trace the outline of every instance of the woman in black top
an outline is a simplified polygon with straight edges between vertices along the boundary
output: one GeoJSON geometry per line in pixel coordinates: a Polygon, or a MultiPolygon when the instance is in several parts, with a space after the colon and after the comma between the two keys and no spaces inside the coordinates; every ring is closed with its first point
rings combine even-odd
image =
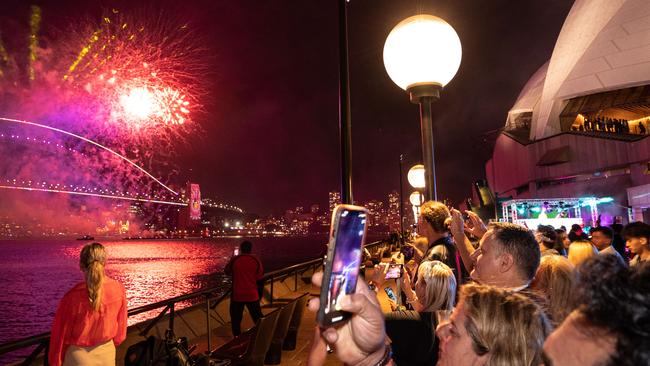
{"type": "Polygon", "coordinates": [[[393,358],[397,365],[435,365],[437,360],[438,344],[435,336],[436,322],[435,311],[440,310],[452,310],[454,306],[457,282],[453,272],[447,265],[439,261],[425,261],[420,264],[415,284],[413,289],[407,270],[401,279],[401,287],[407,298],[407,302],[412,305],[414,310],[396,311],[386,314],[386,333],[392,342],[393,358]]]}

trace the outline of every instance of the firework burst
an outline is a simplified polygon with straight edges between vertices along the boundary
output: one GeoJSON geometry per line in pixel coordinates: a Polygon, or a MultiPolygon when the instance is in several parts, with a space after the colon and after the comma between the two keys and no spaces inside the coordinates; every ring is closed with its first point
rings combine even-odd
{"type": "Polygon", "coordinates": [[[139,151],[147,161],[154,154],[166,155],[173,150],[173,144],[199,131],[200,127],[195,122],[196,115],[202,111],[200,99],[204,95],[207,52],[200,41],[201,37],[186,24],[174,22],[179,18],[162,15],[152,16],[155,12],[132,13],[126,14],[113,8],[97,21],[90,20],[75,22],[43,42],[38,39],[41,15],[40,9],[33,7],[27,47],[28,61],[24,67],[17,67],[21,58],[8,52],[0,35],[0,112],[17,118],[36,120],[95,139],[122,151],[139,151]]]}
{"type": "MultiPolygon", "coordinates": [[[[31,7],[30,27],[16,33],[20,26],[0,19],[0,116],[33,121],[58,131],[64,131],[94,141],[121,156],[130,163],[126,165],[101,152],[86,154],[74,161],[52,159],[43,164],[43,157],[35,156],[26,160],[7,159],[0,167],[0,172],[7,171],[9,165],[16,164],[25,177],[47,180],[55,176],[62,182],[76,182],[80,171],[85,171],[86,181],[101,185],[109,181],[113,189],[132,190],[136,187],[142,192],[159,192],[175,173],[173,161],[175,147],[202,131],[195,117],[202,112],[200,100],[205,93],[208,54],[199,34],[186,24],[173,22],[180,16],[151,16],[156,12],[128,13],[110,10],[98,20],[75,21],[63,29],[52,29],[42,22],[40,8],[31,7]],[[136,165],[144,169],[132,169],[136,165]]],[[[20,148],[11,146],[5,147],[4,156],[20,156],[20,148]]],[[[19,130],[0,125],[0,130],[19,130]]],[[[71,149],[80,142],[69,142],[71,149]]]]}
{"type": "Polygon", "coordinates": [[[98,23],[88,23],[79,31],[70,33],[74,36],[63,44],[71,45],[67,52],[77,49],[75,60],[67,66],[63,81],[76,89],[78,96],[95,100],[99,105],[106,122],[132,135],[160,136],[183,126],[182,132],[192,128],[193,116],[200,107],[198,97],[201,93],[199,76],[203,73],[197,57],[202,53],[186,24],[171,24],[165,18],[143,21],[113,10],[98,23]]]}

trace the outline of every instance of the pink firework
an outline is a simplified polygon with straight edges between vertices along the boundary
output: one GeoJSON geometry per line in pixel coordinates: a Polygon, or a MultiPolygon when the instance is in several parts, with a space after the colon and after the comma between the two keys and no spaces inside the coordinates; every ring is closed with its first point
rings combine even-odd
{"type": "Polygon", "coordinates": [[[205,50],[197,44],[186,25],[170,24],[168,18],[139,20],[114,10],[98,24],[90,23],[73,32],[73,39],[63,42],[78,50],[74,59],[67,67],[62,79],[66,85],[76,90],[75,95],[80,101],[89,100],[96,106],[97,124],[118,129],[118,135],[122,134],[159,137],[177,129],[184,131],[191,130],[193,118],[200,106],[198,102],[202,84],[198,77],[205,72],[198,61],[205,50]]]}

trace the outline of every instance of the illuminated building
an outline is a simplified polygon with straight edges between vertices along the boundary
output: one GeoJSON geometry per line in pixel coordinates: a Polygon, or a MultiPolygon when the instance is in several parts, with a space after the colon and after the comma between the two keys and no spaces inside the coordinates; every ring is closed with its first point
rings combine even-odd
{"type": "MultiPolygon", "coordinates": [[[[650,122],[650,39],[647,35],[650,18],[650,3],[646,0],[627,0],[614,2],[603,0],[577,0],[566,19],[549,60],[528,81],[507,116],[503,131],[496,139],[493,155],[486,165],[486,176],[490,187],[499,199],[540,199],[558,197],[613,197],[613,202],[599,206],[603,225],[611,224],[616,217],[626,218],[630,214],[632,220],[650,219],[650,148],[649,130],[650,122]],[[632,206],[632,212],[627,211],[626,206],[632,206]]],[[[594,224],[587,214],[584,225],[594,224]]]]}
{"type": "Polygon", "coordinates": [[[341,204],[341,199],[340,192],[336,191],[333,191],[329,192],[329,217],[331,217],[334,209],[337,205],[341,204]]]}
{"type": "Polygon", "coordinates": [[[399,232],[400,228],[400,215],[399,210],[400,204],[400,199],[399,194],[395,191],[388,193],[388,208],[386,216],[387,220],[387,224],[391,232],[395,232],[395,231],[399,232]]]}

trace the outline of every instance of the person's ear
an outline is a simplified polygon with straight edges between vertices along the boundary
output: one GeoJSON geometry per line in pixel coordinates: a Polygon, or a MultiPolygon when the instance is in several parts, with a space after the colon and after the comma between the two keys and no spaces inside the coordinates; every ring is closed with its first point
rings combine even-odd
{"type": "Polygon", "coordinates": [[[645,246],[646,245],[648,244],[648,241],[646,237],[643,237],[639,238],[641,244],[645,246]]]}
{"type": "Polygon", "coordinates": [[[503,273],[507,272],[513,267],[514,263],[514,257],[509,253],[502,253],[499,258],[498,260],[498,264],[500,272],[503,273]]]}

